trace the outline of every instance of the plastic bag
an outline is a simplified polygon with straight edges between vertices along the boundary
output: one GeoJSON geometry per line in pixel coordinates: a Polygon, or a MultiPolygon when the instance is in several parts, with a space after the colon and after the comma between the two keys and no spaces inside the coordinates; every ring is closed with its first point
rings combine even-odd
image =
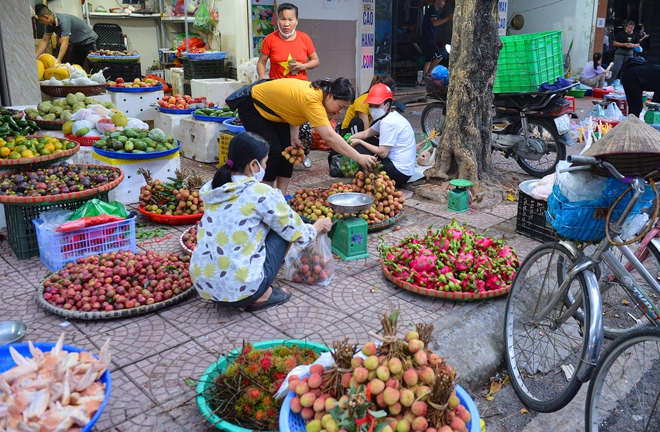
{"type": "Polygon", "coordinates": [[[97,216],[85,217],[74,220],[72,220],[61,225],[55,230],[58,232],[65,232],[74,231],[88,227],[100,225],[105,224],[111,222],[116,222],[124,220],[125,218],[117,216],[113,216],[105,214],[97,216]]]}
{"type": "Polygon", "coordinates": [[[40,213],[39,217],[42,222],[41,227],[42,228],[52,232],[55,232],[58,227],[62,224],[68,221],[70,217],[74,212],[71,210],[54,210],[40,213]]]}
{"type": "Polygon", "coordinates": [[[342,155],[334,150],[330,150],[328,157],[329,173],[330,176],[333,177],[343,178],[344,175],[341,169],[341,161],[342,155]]]}
{"type": "Polygon", "coordinates": [[[344,178],[354,178],[360,169],[360,165],[356,162],[349,158],[345,156],[341,156],[340,163],[340,169],[343,174],[344,178]]]}
{"type": "Polygon", "coordinates": [[[334,276],[335,266],[329,238],[326,234],[321,234],[317,236],[316,240],[305,248],[292,244],[290,249],[285,258],[284,265],[285,269],[285,279],[298,283],[317,284],[323,286],[328,286],[334,276]]]}
{"type": "MultiPolygon", "coordinates": [[[[285,397],[289,392],[289,377],[295,375],[299,377],[303,377],[304,375],[308,374],[311,367],[311,365],[299,365],[295,367],[288,373],[277,392],[275,394],[276,399],[280,399],[285,397]]],[[[323,365],[324,369],[328,369],[334,365],[334,360],[332,356],[331,352],[325,352],[320,354],[318,358],[311,364],[318,364],[323,365]]]]}
{"type": "Polygon", "coordinates": [[[595,175],[587,171],[563,171],[571,165],[565,161],[560,161],[557,165],[556,171],[558,178],[557,182],[561,192],[570,202],[587,201],[591,201],[601,197],[606,187],[607,177],[603,177],[595,175]]]}
{"type": "MultiPolygon", "coordinates": [[[[249,60],[241,62],[238,66],[237,71],[237,77],[240,82],[245,85],[250,84],[259,80],[259,76],[256,67],[258,61],[258,57],[255,57],[249,60]]],[[[269,70],[270,60],[268,60],[266,66],[266,75],[269,76],[269,70]]]]}
{"type": "Polygon", "coordinates": [[[123,204],[117,201],[107,202],[102,201],[96,198],[94,198],[86,202],[73,213],[68,220],[74,220],[86,217],[98,216],[103,214],[117,216],[123,219],[129,216],[129,214],[123,204]]]}
{"type": "Polygon", "coordinates": [[[205,1],[202,1],[195,15],[195,18],[193,23],[193,27],[205,33],[211,33],[215,30],[216,24],[211,17],[205,1]]]}
{"type": "Polygon", "coordinates": [[[605,110],[604,114],[604,118],[610,120],[620,120],[624,117],[621,111],[616,103],[613,102],[609,104],[605,110]]]}

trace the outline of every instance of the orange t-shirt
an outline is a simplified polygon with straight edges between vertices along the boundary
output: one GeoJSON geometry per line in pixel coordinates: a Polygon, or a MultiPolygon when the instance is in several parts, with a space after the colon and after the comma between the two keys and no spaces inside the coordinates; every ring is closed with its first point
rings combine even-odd
{"type": "Polygon", "coordinates": [[[283,40],[279,35],[277,30],[265,37],[262,45],[261,52],[269,57],[270,61],[270,78],[295,78],[307,81],[308,77],[306,71],[299,72],[295,75],[291,74],[288,67],[288,60],[295,59],[299,62],[306,63],[310,55],[315,52],[315,47],[310,37],[306,34],[296,30],[296,37],[293,41],[283,40]]]}

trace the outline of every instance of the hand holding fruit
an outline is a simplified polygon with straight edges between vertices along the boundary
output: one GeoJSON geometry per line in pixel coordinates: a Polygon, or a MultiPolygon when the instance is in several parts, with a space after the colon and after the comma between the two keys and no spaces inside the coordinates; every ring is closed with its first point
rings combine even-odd
{"type": "Polygon", "coordinates": [[[313,225],[317,232],[317,234],[321,234],[328,233],[332,228],[332,222],[331,218],[323,217],[316,220],[313,225]]]}
{"type": "Polygon", "coordinates": [[[377,162],[377,160],[375,156],[371,155],[360,155],[355,161],[359,164],[365,168],[369,169],[374,166],[377,162]]]}
{"type": "Polygon", "coordinates": [[[295,166],[297,166],[304,162],[305,156],[304,149],[300,148],[296,149],[291,146],[284,148],[281,154],[289,162],[295,166]]]}

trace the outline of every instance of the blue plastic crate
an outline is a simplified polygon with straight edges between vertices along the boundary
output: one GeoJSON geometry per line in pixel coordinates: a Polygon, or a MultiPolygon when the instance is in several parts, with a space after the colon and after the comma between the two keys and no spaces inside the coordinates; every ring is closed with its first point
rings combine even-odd
{"type": "Polygon", "coordinates": [[[136,238],[135,217],[120,221],[108,223],[63,233],[53,232],[43,228],[41,218],[33,219],[37,234],[40,258],[43,263],[50,271],[54,272],[64,267],[68,262],[74,262],[78,259],[97,254],[121,250],[129,250],[136,253],[136,238]]]}

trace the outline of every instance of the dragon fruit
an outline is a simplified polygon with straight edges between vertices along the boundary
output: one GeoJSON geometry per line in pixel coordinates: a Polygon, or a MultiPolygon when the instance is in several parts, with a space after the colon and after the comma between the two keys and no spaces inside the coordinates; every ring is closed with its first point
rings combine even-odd
{"type": "Polygon", "coordinates": [[[382,243],[379,247],[383,264],[396,278],[423,288],[451,292],[467,292],[482,293],[507,287],[512,284],[519,261],[514,249],[506,244],[504,239],[495,239],[476,233],[452,220],[452,223],[438,230],[429,227],[424,238],[417,235],[407,236],[398,246],[388,246],[382,243]]]}

